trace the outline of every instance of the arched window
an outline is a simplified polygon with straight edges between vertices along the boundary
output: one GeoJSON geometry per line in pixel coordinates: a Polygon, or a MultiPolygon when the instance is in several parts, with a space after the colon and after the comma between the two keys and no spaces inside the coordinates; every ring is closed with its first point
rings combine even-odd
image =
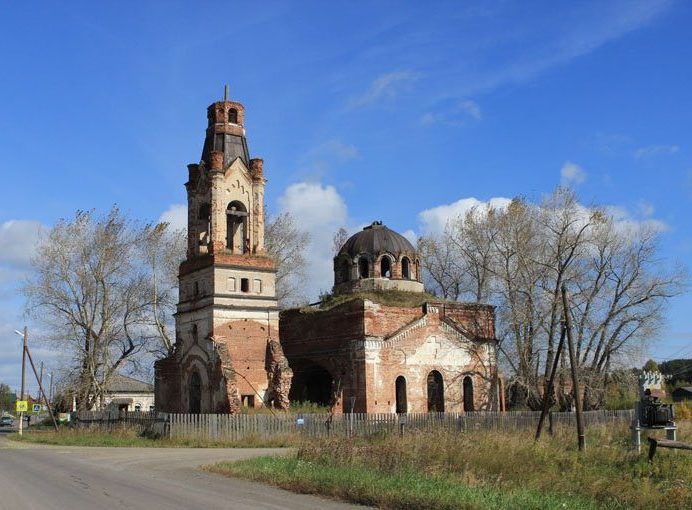
{"type": "Polygon", "coordinates": [[[402,376],[398,376],[395,382],[396,404],[396,413],[400,414],[403,413],[407,413],[407,404],[406,383],[406,379],[402,376]]]}
{"type": "Polygon", "coordinates": [[[191,373],[189,384],[189,413],[194,414],[199,414],[201,411],[201,379],[199,374],[196,370],[191,373]]]}
{"type": "Polygon", "coordinates": [[[391,262],[389,257],[385,255],[381,257],[380,270],[380,276],[384,278],[390,278],[391,276],[391,262]]]}
{"type": "Polygon", "coordinates": [[[207,203],[205,203],[200,205],[198,213],[198,219],[201,223],[201,227],[199,235],[199,246],[205,246],[209,244],[210,220],[210,205],[207,203]]]}
{"type": "Polygon", "coordinates": [[[198,219],[201,220],[208,220],[210,216],[210,204],[206,203],[204,203],[200,205],[198,215],[198,219]]]}
{"type": "Polygon", "coordinates": [[[247,238],[248,232],[247,224],[248,214],[245,206],[242,202],[234,201],[228,205],[226,213],[227,217],[227,230],[226,247],[234,253],[242,254],[247,252],[249,243],[247,238]]]}
{"type": "Polygon", "coordinates": [[[368,278],[369,276],[369,263],[368,258],[364,256],[360,258],[358,262],[359,274],[360,279],[361,278],[368,278]]]}
{"type": "Polygon", "coordinates": [[[466,376],[463,380],[463,395],[464,411],[471,412],[475,410],[474,407],[473,382],[471,376],[466,376]]]}
{"type": "Polygon", "coordinates": [[[438,371],[434,370],[427,375],[427,382],[428,412],[444,412],[444,387],[442,375],[438,371]]]}
{"type": "Polygon", "coordinates": [[[407,257],[403,257],[401,262],[402,272],[402,278],[405,279],[410,279],[410,263],[408,258],[407,257]]]}
{"type": "Polygon", "coordinates": [[[238,113],[237,109],[233,108],[230,108],[228,112],[228,122],[231,123],[237,124],[238,122],[238,113]]]}

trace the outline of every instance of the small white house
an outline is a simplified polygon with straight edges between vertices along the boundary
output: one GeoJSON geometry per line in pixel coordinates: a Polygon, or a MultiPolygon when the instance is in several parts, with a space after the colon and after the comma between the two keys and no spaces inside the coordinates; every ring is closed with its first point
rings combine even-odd
{"type": "Polygon", "coordinates": [[[131,412],[138,411],[153,411],[155,403],[154,400],[154,385],[128,377],[121,374],[117,374],[112,377],[107,390],[104,396],[102,408],[107,409],[114,409],[131,412]]]}

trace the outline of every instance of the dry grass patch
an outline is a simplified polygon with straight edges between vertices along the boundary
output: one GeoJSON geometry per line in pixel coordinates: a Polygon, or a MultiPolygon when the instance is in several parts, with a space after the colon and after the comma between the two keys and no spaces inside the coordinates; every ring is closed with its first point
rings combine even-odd
{"type": "MultiPolygon", "coordinates": [[[[294,458],[281,461],[253,460],[217,468],[232,474],[276,484],[294,490],[323,493],[353,501],[378,505],[388,508],[461,508],[468,503],[483,508],[558,508],[565,504],[564,508],[650,508],[665,503],[666,509],[692,508],[692,456],[687,452],[667,450],[658,452],[654,463],[647,463],[645,451],[640,456],[629,449],[630,436],[626,426],[589,428],[587,436],[587,452],[577,452],[575,431],[562,429],[553,436],[534,443],[531,430],[514,432],[412,433],[401,439],[395,436],[365,439],[334,439],[304,444],[294,458]],[[415,506],[406,506],[406,500],[395,495],[403,479],[430,492],[423,503],[417,496],[415,506]],[[367,477],[369,484],[354,484],[353,473],[367,477]]],[[[681,424],[679,440],[692,442],[692,427],[689,422],[681,424]]]]}

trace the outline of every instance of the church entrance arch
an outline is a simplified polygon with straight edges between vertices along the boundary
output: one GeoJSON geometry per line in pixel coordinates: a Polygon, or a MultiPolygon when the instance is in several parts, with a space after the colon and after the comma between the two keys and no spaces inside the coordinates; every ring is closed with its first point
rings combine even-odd
{"type": "Polygon", "coordinates": [[[433,370],[428,374],[427,379],[428,412],[444,412],[444,385],[442,375],[437,370],[433,370]]]}
{"type": "Polygon", "coordinates": [[[332,396],[333,378],[330,372],[318,364],[310,361],[307,361],[296,365],[289,395],[290,402],[308,402],[322,406],[328,406],[332,404],[332,396]]]}
{"type": "Polygon", "coordinates": [[[473,382],[471,376],[466,376],[463,380],[463,397],[464,411],[471,412],[475,410],[474,407],[473,382]]]}
{"type": "Polygon", "coordinates": [[[189,385],[189,413],[194,414],[199,414],[201,411],[201,398],[202,388],[200,375],[198,371],[194,370],[190,376],[189,385]]]}

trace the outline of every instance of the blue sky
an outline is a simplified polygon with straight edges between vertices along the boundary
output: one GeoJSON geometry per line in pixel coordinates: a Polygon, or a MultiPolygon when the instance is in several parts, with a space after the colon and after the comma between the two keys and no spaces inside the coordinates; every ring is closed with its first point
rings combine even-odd
{"type": "MultiPolygon", "coordinates": [[[[536,201],[562,182],[574,186],[583,203],[612,206],[632,221],[657,221],[666,226],[661,249],[667,258],[692,266],[692,141],[690,123],[692,116],[692,3],[654,0],[600,2],[231,2],[5,3],[0,14],[0,98],[0,173],[3,183],[0,215],[0,381],[19,384],[19,337],[11,333],[25,324],[15,286],[26,270],[37,229],[82,209],[106,209],[115,203],[138,219],[181,221],[187,163],[199,161],[206,121],[205,107],[222,96],[224,83],[230,84],[232,98],[244,103],[251,156],[264,158],[269,212],[292,211],[312,234],[310,292],[330,288],[330,238],[339,225],[354,230],[377,218],[410,237],[426,233],[472,202],[522,195],[536,201]]],[[[692,298],[688,295],[673,300],[666,329],[650,351],[655,357],[692,356],[692,298]]],[[[49,352],[37,345],[37,356],[55,363],[49,352]]]]}

